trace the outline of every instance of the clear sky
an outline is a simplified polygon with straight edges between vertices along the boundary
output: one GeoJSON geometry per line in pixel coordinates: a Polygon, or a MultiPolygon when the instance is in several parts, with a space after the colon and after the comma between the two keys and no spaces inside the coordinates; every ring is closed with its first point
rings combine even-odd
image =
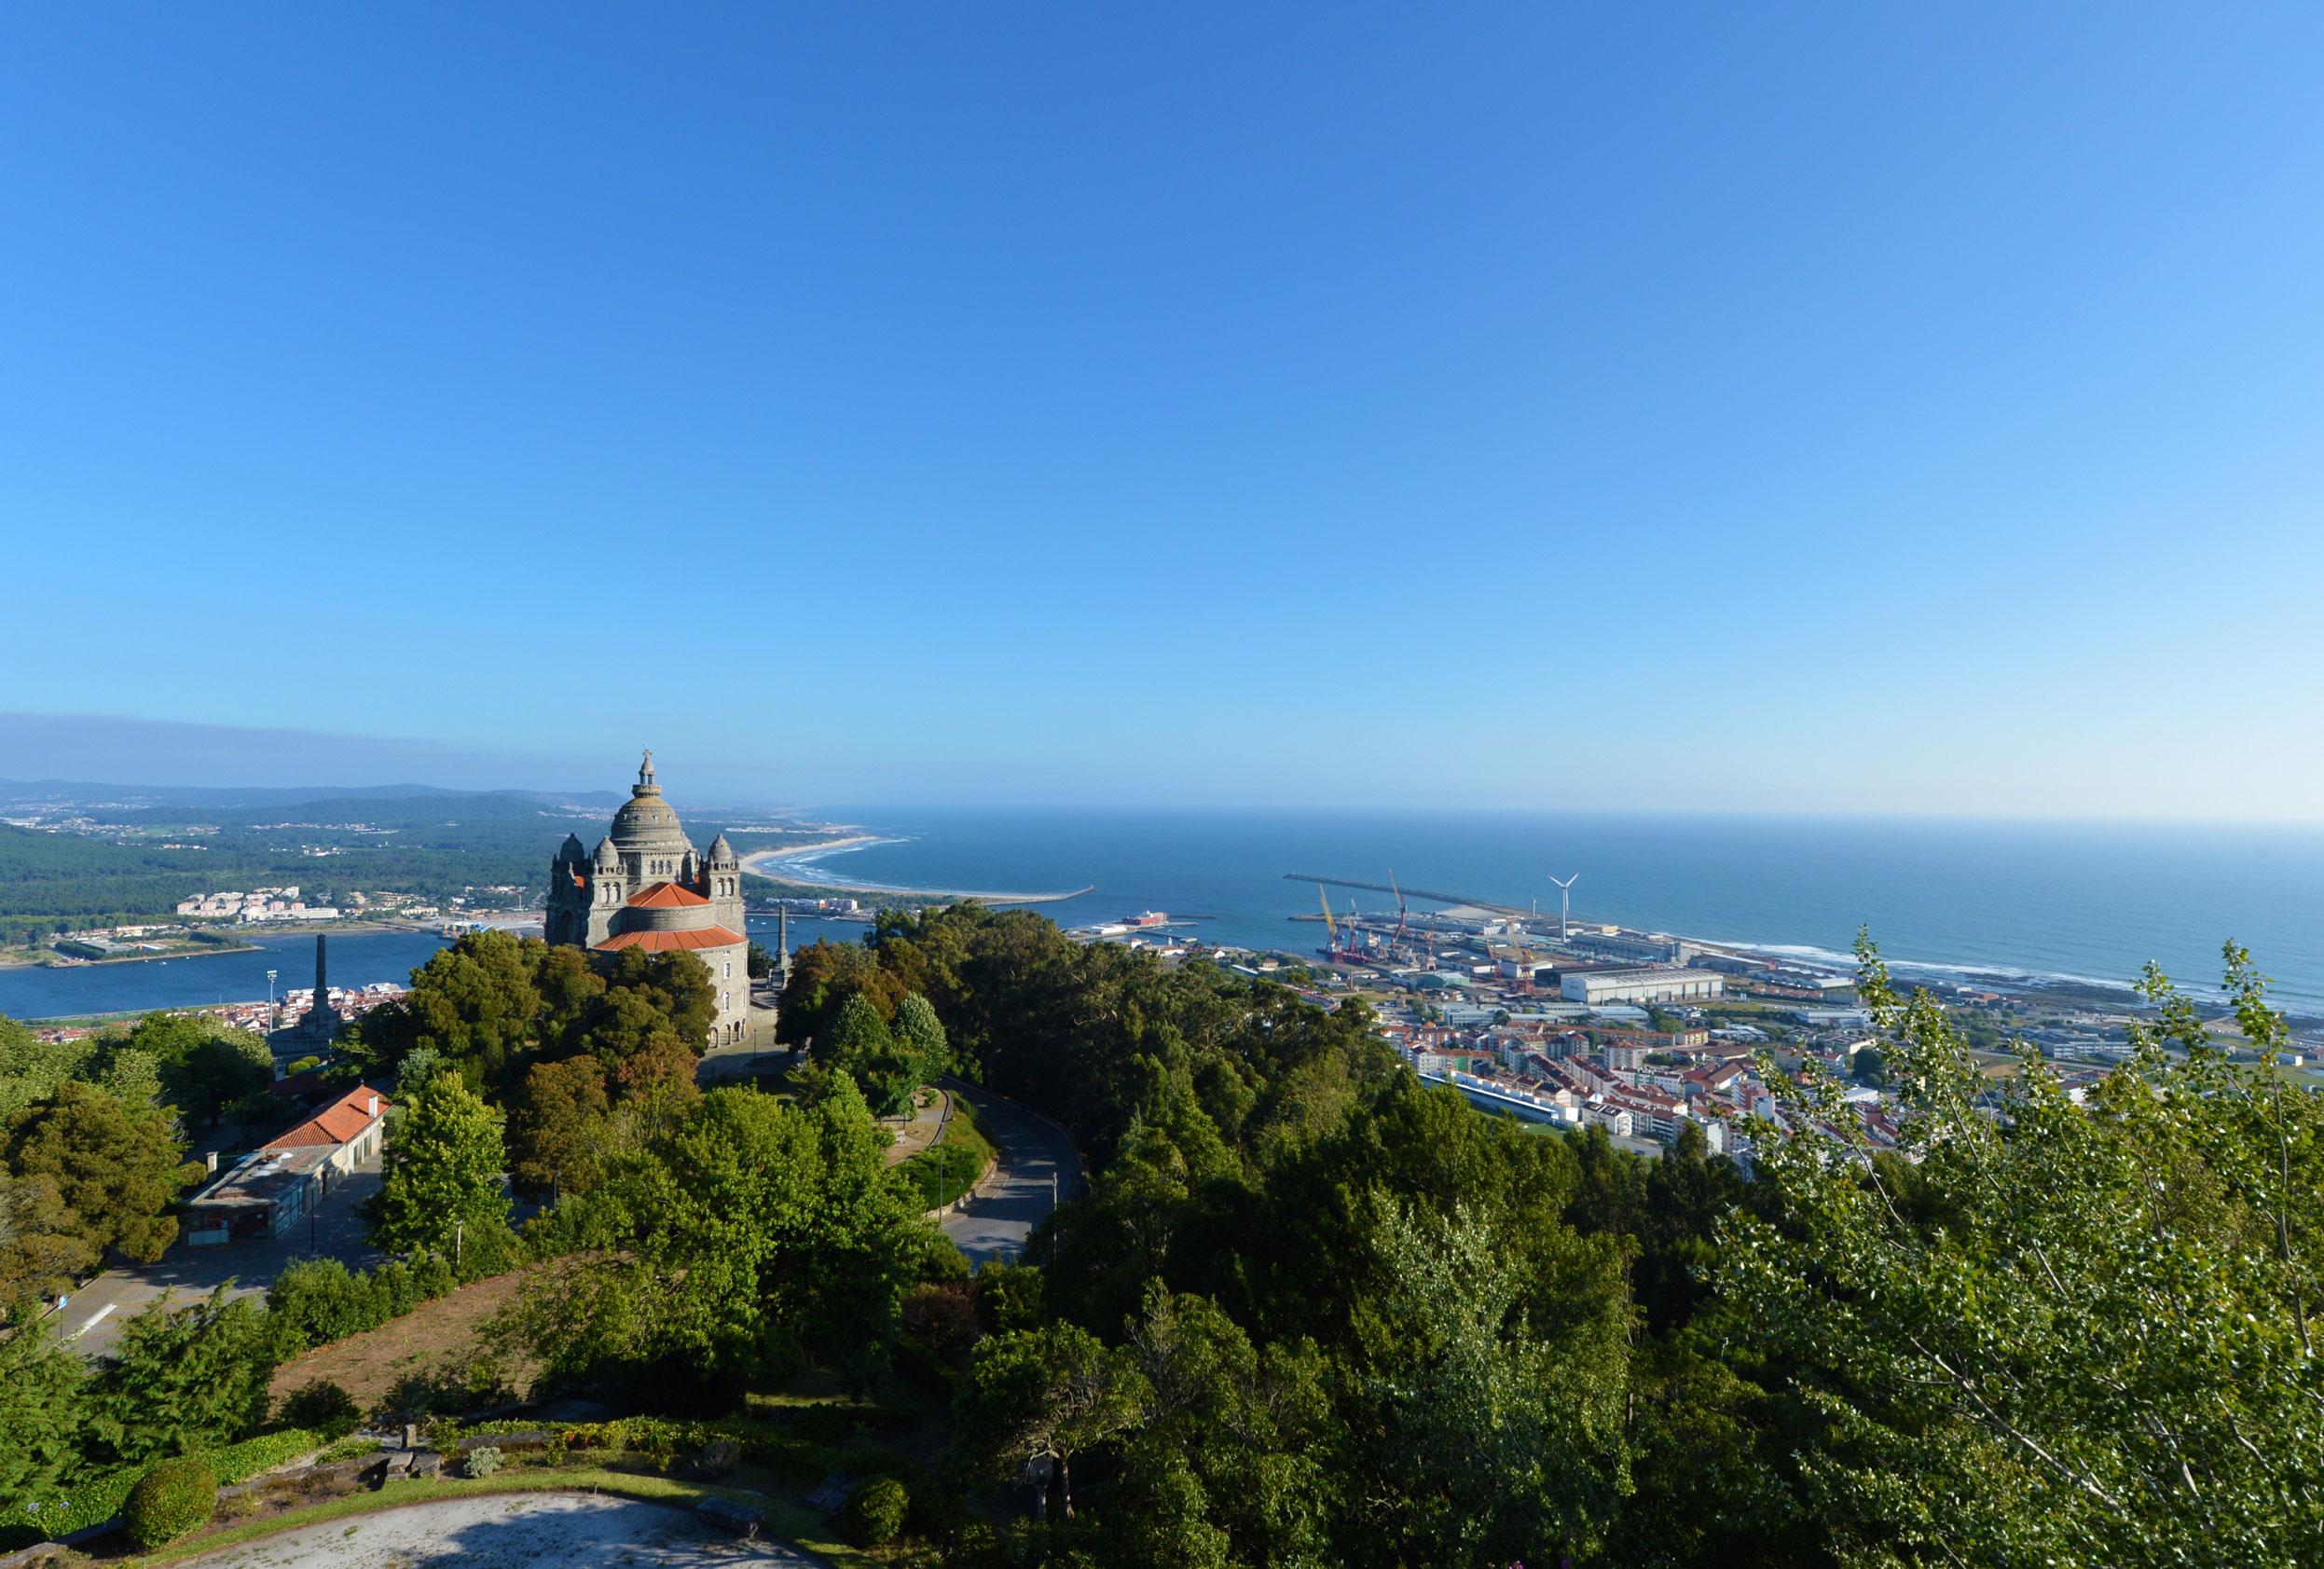
{"type": "Polygon", "coordinates": [[[766,801],[1078,801],[1462,805],[2317,818],[2324,803],[2324,9],[2314,6],[15,6],[0,10],[0,575],[2,777],[621,785],[648,742],[672,782],[766,801]]]}

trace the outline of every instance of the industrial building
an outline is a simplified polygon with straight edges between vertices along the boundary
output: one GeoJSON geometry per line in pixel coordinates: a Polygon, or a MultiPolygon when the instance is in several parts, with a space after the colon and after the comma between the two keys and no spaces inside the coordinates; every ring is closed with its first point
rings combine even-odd
{"type": "Polygon", "coordinates": [[[1594,1009],[1605,1004],[1698,1002],[1722,996],[1725,977],[1708,970],[1653,967],[1564,973],[1560,978],[1561,997],[1594,1009]]]}

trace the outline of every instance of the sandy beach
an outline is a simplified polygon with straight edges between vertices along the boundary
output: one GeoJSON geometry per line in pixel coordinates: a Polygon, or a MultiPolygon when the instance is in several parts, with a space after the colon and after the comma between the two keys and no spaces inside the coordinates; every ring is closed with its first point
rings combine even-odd
{"type": "Polygon", "coordinates": [[[1034,904],[1065,901],[1093,890],[1089,888],[1063,891],[1018,892],[905,888],[868,883],[851,883],[820,875],[807,874],[798,862],[887,841],[873,833],[853,833],[800,845],[779,846],[741,857],[745,871],[763,877],[813,887],[841,896],[895,896],[931,901],[974,901],[993,905],[1034,904]]]}

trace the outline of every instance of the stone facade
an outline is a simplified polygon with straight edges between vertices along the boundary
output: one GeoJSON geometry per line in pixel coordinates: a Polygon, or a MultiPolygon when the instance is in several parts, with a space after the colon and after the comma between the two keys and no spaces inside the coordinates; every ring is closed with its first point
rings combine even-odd
{"type": "Polygon", "coordinates": [[[645,754],[630,801],[622,806],[592,853],[570,833],[552,862],[544,930],[547,942],[612,955],[633,947],[652,952],[690,952],[708,971],[718,1010],[708,1045],[741,1040],[749,1010],[748,943],[739,860],[722,833],[701,853],[690,842],[677,815],[661,795],[649,750],[645,754]]]}

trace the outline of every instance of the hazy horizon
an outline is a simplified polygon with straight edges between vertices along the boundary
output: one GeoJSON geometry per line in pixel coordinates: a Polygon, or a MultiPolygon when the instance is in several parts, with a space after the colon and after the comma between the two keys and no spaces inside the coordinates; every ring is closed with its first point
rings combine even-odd
{"type": "MultiPolygon", "coordinates": [[[[635,778],[638,750],[590,759],[529,760],[438,745],[290,731],[0,712],[0,779],[21,784],[68,783],[130,789],[371,790],[406,785],[425,790],[620,795],[635,778]]],[[[1003,798],[956,792],[806,796],[750,787],[753,770],[694,756],[684,747],[656,750],[657,777],[673,798],[716,806],[816,815],[899,809],[1086,810],[1312,813],[1339,816],[1575,814],[1709,819],[1804,819],[2113,826],[2324,829],[2324,818],[2224,818],[1850,808],[1833,806],[1642,805],[1631,802],[1308,799],[1140,798],[1131,795],[1003,798]]]]}

